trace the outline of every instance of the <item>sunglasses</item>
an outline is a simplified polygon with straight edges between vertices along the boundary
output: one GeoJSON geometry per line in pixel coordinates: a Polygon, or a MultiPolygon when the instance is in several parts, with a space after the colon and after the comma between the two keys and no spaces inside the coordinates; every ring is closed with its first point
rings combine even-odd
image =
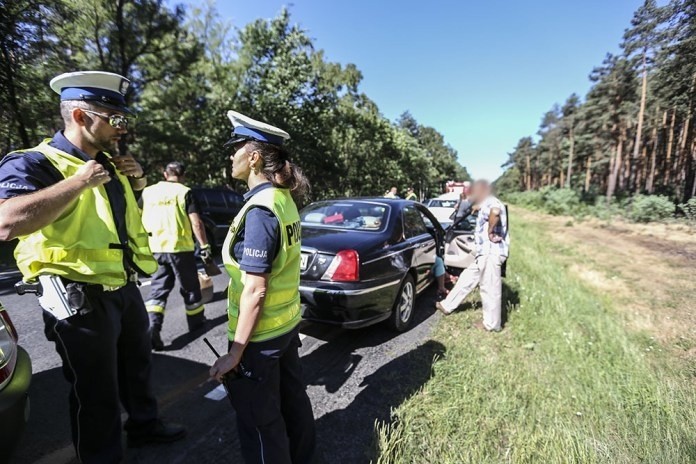
{"type": "Polygon", "coordinates": [[[90,110],[83,109],[84,112],[90,113],[98,116],[108,121],[109,125],[114,128],[121,130],[123,129],[127,129],[129,124],[129,120],[126,116],[119,114],[115,114],[109,115],[90,110]]]}

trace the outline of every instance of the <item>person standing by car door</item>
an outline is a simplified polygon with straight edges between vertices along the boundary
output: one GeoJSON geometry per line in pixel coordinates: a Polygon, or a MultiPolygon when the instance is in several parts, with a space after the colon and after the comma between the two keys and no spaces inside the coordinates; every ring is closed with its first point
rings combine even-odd
{"type": "Polygon", "coordinates": [[[158,268],[150,251],[133,190],[142,190],[146,183],[141,165],[130,155],[112,156],[108,154],[127,132],[129,111],[124,100],[130,81],[119,75],[96,70],[62,74],[51,80],[50,87],[61,96],[60,111],[66,128],[32,149],[7,154],[0,164],[0,240],[20,239],[14,254],[23,279],[18,288],[40,289],[38,281],[50,283],[51,287],[41,288],[45,297],[52,289],[64,287],[69,297],[60,307],[42,302],[46,338],[54,343],[63,363],[63,374],[71,385],[69,398],[73,443],[80,462],[100,464],[121,462],[123,455],[121,440],[121,404],[128,415],[125,427],[130,447],[180,440],[185,434],[184,427],[163,423],[158,417],[158,410],[151,383],[151,354],[147,313],[137,285],[137,272],[151,274],[158,268]]]}
{"type": "Polygon", "coordinates": [[[299,292],[301,221],[292,195],[302,197],[308,188],[308,182],[296,165],[290,162],[288,153],[282,145],[289,136],[287,132],[230,110],[228,116],[234,128],[232,139],[225,145],[232,147],[232,177],[246,182],[250,189],[245,196],[246,203],[233,222],[222,250],[225,266],[230,276],[228,299],[228,326],[229,352],[217,360],[210,370],[210,375],[225,384],[236,412],[242,453],[247,464],[302,464],[312,462],[315,445],[315,429],[313,413],[302,375],[298,349],[300,345],[298,326],[301,317],[299,292]]]}
{"type": "Polygon", "coordinates": [[[200,209],[190,188],[184,185],[185,167],[180,163],[175,161],[168,164],[163,173],[165,180],[144,189],[142,195],[143,217],[143,225],[150,235],[149,240],[150,247],[158,264],[158,268],[152,279],[149,298],[146,303],[150,322],[152,346],[156,351],[164,348],[161,333],[167,300],[178,278],[181,287],[180,292],[184,300],[188,328],[190,332],[197,330],[205,324],[204,308],[194,252],[194,235],[199,244],[202,258],[209,259],[212,253],[200,215],[200,209]]]}
{"type": "Polygon", "coordinates": [[[475,233],[476,259],[474,263],[462,272],[454,287],[443,301],[436,303],[436,308],[446,315],[451,314],[463,301],[474,288],[479,284],[483,309],[483,320],[482,327],[489,331],[500,331],[502,320],[502,279],[501,270],[509,251],[509,240],[507,216],[505,206],[492,193],[492,188],[486,180],[479,180],[474,183],[472,190],[472,200],[480,206],[475,233]]]}
{"type": "Polygon", "coordinates": [[[473,205],[470,197],[471,189],[471,185],[469,181],[464,181],[463,189],[460,195],[460,198],[455,206],[454,211],[450,219],[453,221],[453,226],[455,226],[464,219],[471,214],[473,205]]]}

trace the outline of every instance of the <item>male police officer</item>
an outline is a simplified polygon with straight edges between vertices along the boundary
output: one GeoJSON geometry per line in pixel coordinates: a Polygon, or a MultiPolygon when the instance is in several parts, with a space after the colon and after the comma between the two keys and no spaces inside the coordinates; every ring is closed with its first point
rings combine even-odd
{"type": "Polygon", "coordinates": [[[70,306],[81,312],[62,319],[44,310],[45,332],[62,358],[64,375],[71,385],[70,404],[73,440],[78,459],[85,463],[113,463],[122,460],[120,400],[129,417],[125,425],[129,447],[156,442],[170,442],[183,438],[185,431],[181,426],[166,425],[158,419],[157,403],[151,388],[151,354],[147,315],[142,298],[135,282],[136,272],[153,273],[157,266],[150,252],[133,191],[145,186],[142,167],[129,155],[113,157],[107,154],[126,133],[128,121],[124,97],[130,82],[120,75],[95,71],[62,74],[51,81],[51,88],[61,96],[61,113],[66,128],[32,149],[7,154],[0,165],[0,240],[20,239],[14,255],[25,282],[34,282],[38,277],[57,276],[71,292],[70,306]]]}
{"type": "Polygon", "coordinates": [[[167,299],[174,287],[175,279],[179,279],[181,290],[185,305],[189,331],[193,331],[201,327],[205,322],[204,309],[194,253],[194,234],[200,245],[202,258],[207,259],[211,257],[211,248],[207,241],[205,229],[200,217],[198,205],[189,187],[183,185],[185,168],[180,162],[170,162],[163,173],[165,180],[144,189],[142,194],[143,214],[143,225],[150,234],[149,245],[158,263],[159,267],[152,280],[149,300],[146,303],[152,334],[152,345],[155,350],[161,350],[163,346],[161,332],[167,299]]]}

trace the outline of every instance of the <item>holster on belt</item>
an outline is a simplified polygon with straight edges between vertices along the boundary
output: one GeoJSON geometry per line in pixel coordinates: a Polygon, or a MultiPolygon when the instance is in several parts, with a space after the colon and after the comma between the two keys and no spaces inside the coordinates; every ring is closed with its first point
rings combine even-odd
{"type": "Polygon", "coordinates": [[[82,315],[92,312],[93,308],[89,301],[87,290],[88,284],[76,282],[70,282],[65,285],[68,303],[71,309],[82,315]]]}

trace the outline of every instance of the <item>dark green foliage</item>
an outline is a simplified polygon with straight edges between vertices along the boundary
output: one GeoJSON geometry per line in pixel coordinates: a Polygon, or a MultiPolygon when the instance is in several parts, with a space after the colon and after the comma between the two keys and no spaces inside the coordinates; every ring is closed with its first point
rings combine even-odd
{"type": "Polygon", "coordinates": [[[635,222],[643,222],[660,221],[672,217],[675,210],[675,205],[668,197],[660,195],[639,195],[633,196],[628,212],[628,217],[635,222]]]}
{"type": "Polygon", "coordinates": [[[544,207],[550,214],[557,215],[572,215],[578,213],[581,206],[579,194],[574,190],[567,188],[560,189],[550,189],[544,192],[543,191],[544,203],[544,207]]]}
{"type": "Polygon", "coordinates": [[[583,212],[585,205],[581,203],[579,194],[574,190],[566,188],[558,189],[549,187],[545,187],[539,190],[532,190],[513,193],[509,193],[504,196],[505,200],[511,203],[532,209],[546,212],[553,215],[577,215],[583,212]]]}
{"type": "Polygon", "coordinates": [[[679,205],[679,208],[683,213],[687,220],[692,221],[696,221],[696,198],[692,198],[685,203],[679,205]]]}
{"type": "Polygon", "coordinates": [[[413,185],[423,196],[441,193],[446,180],[468,180],[468,172],[457,162],[457,154],[435,129],[419,125],[407,112],[396,124],[382,117],[376,104],[358,89],[362,76],[356,65],[329,62],[301,27],[292,23],[289,11],[284,9],[272,20],[256,20],[237,31],[219,18],[211,5],[186,11],[185,7],[160,0],[59,0],[40,2],[29,0],[0,0],[0,85],[0,148],[4,151],[33,145],[59,127],[57,98],[46,85],[51,77],[61,72],[80,69],[98,69],[121,73],[134,81],[126,98],[140,116],[119,151],[131,153],[144,164],[151,182],[160,179],[162,166],[173,159],[185,162],[190,183],[244,188],[229,177],[230,153],[222,148],[232,129],[225,113],[231,108],[286,129],[292,136],[289,146],[293,161],[302,167],[312,183],[312,196],[380,195],[394,184],[402,191],[413,185]]]}

